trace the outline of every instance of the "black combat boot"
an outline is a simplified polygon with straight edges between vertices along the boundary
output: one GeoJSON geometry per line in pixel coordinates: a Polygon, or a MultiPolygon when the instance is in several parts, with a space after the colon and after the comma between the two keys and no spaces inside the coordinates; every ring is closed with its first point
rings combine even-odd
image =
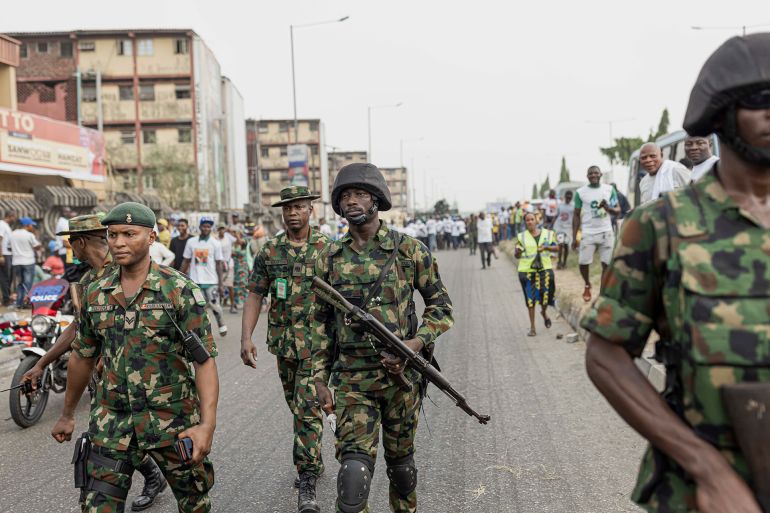
{"type": "Polygon", "coordinates": [[[298,513],[320,513],[320,508],[316,500],[316,484],[317,476],[310,472],[303,472],[300,476],[300,480],[298,498],[298,513]]]}
{"type": "Polygon", "coordinates": [[[144,487],[140,495],[132,502],[131,511],[142,511],[152,506],[157,495],[161,493],[167,486],[167,482],[157,465],[152,458],[146,457],[139,466],[138,469],[145,479],[144,487]]]}

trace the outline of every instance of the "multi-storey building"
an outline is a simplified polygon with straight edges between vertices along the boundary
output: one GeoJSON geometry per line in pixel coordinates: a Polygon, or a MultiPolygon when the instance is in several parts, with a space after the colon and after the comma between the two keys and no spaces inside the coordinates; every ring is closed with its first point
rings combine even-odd
{"type": "Polygon", "coordinates": [[[329,181],[330,192],[339,170],[347,165],[355,163],[364,163],[368,162],[367,151],[337,151],[336,150],[328,153],[329,181]]]}
{"type": "Polygon", "coordinates": [[[395,222],[402,221],[408,217],[408,172],[406,167],[397,167],[393,168],[380,168],[384,176],[390,191],[392,204],[392,210],[382,213],[382,217],[390,221],[395,222]]]}
{"type": "Polygon", "coordinates": [[[238,126],[243,126],[242,99],[230,82],[221,76],[219,63],[200,37],[191,30],[86,30],[73,32],[19,33],[12,35],[22,42],[19,72],[19,110],[102,129],[112,172],[108,182],[112,189],[156,193],[175,208],[207,210],[242,208],[246,198],[244,185],[246,178],[246,138],[238,126]]]}
{"type": "MultiPolygon", "coordinates": [[[[311,191],[318,191],[322,196],[322,203],[329,205],[328,164],[324,144],[324,124],[318,119],[298,119],[298,133],[295,139],[293,120],[279,119],[276,120],[248,120],[247,127],[249,137],[257,154],[257,171],[259,175],[259,189],[263,206],[268,207],[280,199],[280,190],[294,183],[306,183],[311,191]],[[289,149],[295,145],[307,145],[307,165],[304,171],[300,169],[290,169],[289,149]]],[[[324,209],[316,209],[317,216],[324,209]]],[[[250,196],[255,197],[254,191],[250,196]]]]}

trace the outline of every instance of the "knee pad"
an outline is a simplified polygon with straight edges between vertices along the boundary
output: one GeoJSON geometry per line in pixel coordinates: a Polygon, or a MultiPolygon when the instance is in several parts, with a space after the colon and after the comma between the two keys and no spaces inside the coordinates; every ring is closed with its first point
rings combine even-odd
{"type": "Polygon", "coordinates": [[[337,507],[344,513],[358,513],[366,507],[371,484],[375,461],[367,455],[358,453],[345,453],[341,459],[337,482],[337,490],[338,494],[337,507]]]}
{"type": "Polygon", "coordinates": [[[394,460],[386,461],[387,467],[387,475],[392,485],[401,497],[405,498],[416,489],[417,481],[417,469],[414,462],[413,453],[408,456],[394,460]]]}

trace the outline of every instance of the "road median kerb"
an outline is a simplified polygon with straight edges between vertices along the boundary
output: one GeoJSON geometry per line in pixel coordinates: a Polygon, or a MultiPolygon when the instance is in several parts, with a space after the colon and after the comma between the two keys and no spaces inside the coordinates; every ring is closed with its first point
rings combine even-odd
{"type": "MultiPolygon", "coordinates": [[[[573,273],[582,285],[582,280],[577,273],[569,270],[557,271],[555,299],[556,308],[562,316],[578,334],[583,341],[587,340],[588,332],[580,327],[580,322],[583,317],[590,310],[591,304],[582,300],[582,290],[579,286],[559,286],[560,277],[567,278],[567,273],[573,273]]],[[[658,390],[662,390],[665,382],[665,367],[653,359],[653,346],[649,342],[643,357],[635,360],[637,366],[658,390]]],[[[502,251],[509,256],[514,263],[517,262],[513,256],[514,246],[511,241],[502,241],[499,246],[502,251]]]]}

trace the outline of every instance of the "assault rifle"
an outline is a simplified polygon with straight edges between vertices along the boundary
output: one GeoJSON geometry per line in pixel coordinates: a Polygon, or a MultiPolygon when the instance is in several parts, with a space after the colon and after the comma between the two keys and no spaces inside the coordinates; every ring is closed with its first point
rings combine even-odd
{"type": "Polygon", "coordinates": [[[490,415],[482,415],[473,410],[462,395],[454,389],[442,374],[421,355],[410,348],[372,315],[347,301],[341,294],[330,285],[318,277],[313,277],[312,287],[318,296],[335,308],[345,313],[345,324],[357,323],[364,330],[381,342],[390,352],[404,360],[405,364],[411,366],[416,370],[428,381],[433,384],[453,400],[455,404],[469,415],[474,417],[482,424],[486,424],[490,419],[490,415]]]}

